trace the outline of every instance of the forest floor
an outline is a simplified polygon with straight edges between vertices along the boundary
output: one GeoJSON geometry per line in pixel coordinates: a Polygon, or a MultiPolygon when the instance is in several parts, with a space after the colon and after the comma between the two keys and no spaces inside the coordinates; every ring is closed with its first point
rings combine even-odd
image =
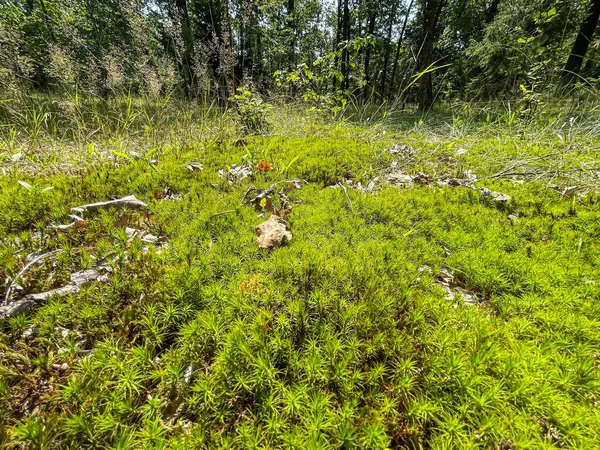
{"type": "Polygon", "coordinates": [[[564,116],[525,123],[510,115],[464,119],[436,117],[410,122],[321,122],[319,118],[281,111],[269,134],[249,137],[217,124],[175,129],[161,142],[148,130],[107,138],[91,136],[79,141],[28,135],[28,141],[4,140],[0,181],[0,278],[6,281],[0,324],[0,445],[35,448],[399,448],[585,449],[600,448],[600,203],[599,122],[564,116]],[[291,239],[274,248],[259,248],[255,228],[269,217],[271,210],[286,218],[291,239]],[[133,195],[146,206],[71,208],[133,195]]]}

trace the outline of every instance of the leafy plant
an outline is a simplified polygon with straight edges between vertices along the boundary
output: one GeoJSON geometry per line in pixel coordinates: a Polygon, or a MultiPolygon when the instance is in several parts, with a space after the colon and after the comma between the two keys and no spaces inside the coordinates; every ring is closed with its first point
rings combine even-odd
{"type": "Polygon", "coordinates": [[[236,108],[245,130],[249,133],[257,133],[268,129],[268,124],[267,119],[268,113],[272,106],[271,104],[265,103],[255,94],[246,88],[237,88],[237,94],[233,95],[229,100],[234,104],[236,108]]]}

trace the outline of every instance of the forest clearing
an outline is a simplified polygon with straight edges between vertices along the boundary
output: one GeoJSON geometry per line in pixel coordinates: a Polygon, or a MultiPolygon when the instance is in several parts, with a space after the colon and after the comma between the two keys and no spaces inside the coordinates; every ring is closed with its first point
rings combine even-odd
{"type": "Polygon", "coordinates": [[[0,447],[20,449],[100,448],[105,449],[340,449],[600,449],[600,118],[597,26],[600,1],[410,0],[243,2],[211,0],[97,1],[16,0],[0,4],[0,390],[0,447]]]}

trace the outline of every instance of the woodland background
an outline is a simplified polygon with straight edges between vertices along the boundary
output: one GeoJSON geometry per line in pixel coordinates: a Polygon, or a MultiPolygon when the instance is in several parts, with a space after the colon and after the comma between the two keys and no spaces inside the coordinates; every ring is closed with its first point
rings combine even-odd
{"type": "Polygon", "coordinates": [[[241,85],[261,94],[301,96],[306,100],[330,106],[341,105],[350,98],[366,104],[394,101],[417,104],[428,110],[437,100],[455,99],[480,100],[504,99],[519,96],[534,104],[540,94],[562,95],[576,86],[591,90],[598,85],[600,39],[594,34],[600,13],[600,0],[340,0],[336,2],[311,0],[25,0],[4,0],[0,5],[0,89],[8,96],[29,90],[83,92],[106,98],[123,94],[211,99],[225,103],[241,85]]]}

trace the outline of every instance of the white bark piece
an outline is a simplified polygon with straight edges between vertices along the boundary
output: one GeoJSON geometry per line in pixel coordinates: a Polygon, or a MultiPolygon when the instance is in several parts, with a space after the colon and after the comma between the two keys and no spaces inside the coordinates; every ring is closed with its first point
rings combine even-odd
{"type": "Polygon", "coordinates": [[[136,209],[143,208],[147,207],[147,204],[139,200],[135,196],[131,195],[129,196],[104,202],[100,202],[89,204],[83,205],[76,207],[72,208],[72,210],[77,211],[94,211],[103,208],[108,207],[125,208],[136,209]]]}

